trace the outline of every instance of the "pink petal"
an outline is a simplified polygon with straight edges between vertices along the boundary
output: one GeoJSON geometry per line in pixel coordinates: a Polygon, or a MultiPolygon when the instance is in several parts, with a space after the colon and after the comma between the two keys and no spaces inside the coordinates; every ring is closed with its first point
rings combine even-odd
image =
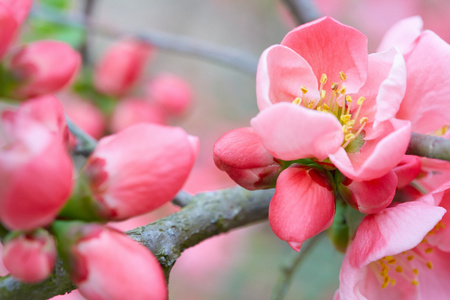
{"type": "Polygon", "coordinates": [[[376,214],[366,216],[361,223],[358,229],[349,253],[350,262],[353,266],[362,267],[385,256],[394,255],[413,248],[420,243],[425,236],[437,223],[445,213],[445,209],[428,204],[415,201],[403,203],[387,208],[376,214]]]}
{"type": "Polygon", "coordinates": [[[419,271],[419,288],[421,299],[445,299],[450,293],[450,285],[448,284],[448,280],[450,277],[450,252],[444,252],[438,249],[434,249],[432,253],[427,254],[425,258],[432,262],[433,266],[432,270],[428,269],[424,264],[421,264],[422,268],[419,271]]]}
{"type": "Polygon", "coordinates": [[[394,197],[397,185],[397,177],[394,172],[391,171],[382,177],[368,181],[364,181],[360,182],[354,181],[348,186],[357,209],[361,212],[367,214],[371,214],[376,213],[385,208],[391,203],[394,197]]]}
{"type": "Polygon", "coordinates": [[[329,155],[331,161],[345,176],[354,180],[361,181],[371,180],[383,176],[398,164],[405,154],[410,138],[410,122],[393,119],[389,121],[390,128],[385,127],[385,133],[375,140],[365,141],[365,143],[358,153],[347,153],[343,148],[339,148],[337,152],[329,155]]]}
{"type": "Polygon", "coordinates": [[[450,101],[447,100],[450,93],[450,85],[446,82],[445,78],[450,78],[450,70],[447,65],[450,65],[450,46],[444,41],[431,31],[425,31],[422,34],[416,46],[406,58],[406,63],[408,71],[407,85],[408,87],[403,101],[396,117],[401,119],[410,120],[412,124],[412,131],[419,133],[430,133],[450,123],[450,101]]]}
{"type": "Polygon", "coordinates": [[[398,188],[403,188],[405,187],[420,174],[421,170],[421,160],[419,157],[410,155],[405,155],[400,162],[393,170],[397,176],[398,180],[398,188]]]}
{"type": "Polygon", "coordinates": [[[327,158],[329,153],[334,153],[341,146],[343,139],[342,127],[340,123],[333,115],[308,109],[289,103],[280,103],[260,112],[256,117],[252,119],[251,124],[257,134],[261,137],[264,147],[275,157],[284,160],[293,160],[314,157],[320,160],[327,158]]]}
{"type": "Polygon", "coordinates": [[[419,37],[422,31],[423,23],[422,18],[418,16],[414,16],[402,20],[393,25],[387,32],[383,38],[377,50],[378,52],[382,52],[387,50],[395,46],[401,53],[405,54],[409,52],[412,48],[415,40],[419,37]]]}
{"type": "Polygon", "coordinates": [[[319,99],[318,85],[317,80],[309,64],[299,55],[290,48],[280,45],[274,45],[263,52],[259,61],[256,82],[257,103],[260,110],[264,109],[275,103],[287,101],[292,102],[296,97],[303,96],[301,89],[302,85],[308,89],[307,95],[308,99],[319,99]]]}
{"type": "Polygon", "coordinates": [[[322,74],[328,75],[328,82],[340,82],[339,72],[343,71],[348,77],[345,83],[348,93],[357,92],[366,80],[368,60],[367,39],[362,33],[351,27],[344,25],[329,17],[325,17],[300,26],[288,33],[282,41],[281,44],[292,49],[305,59],[312,68],[318,82],[322,74]]]}
{"type": "Polygon", "coordinates": [[[271,201],[269,208],[269,221],[274,232],[279,238],[288,242],[297,252],[304,241],[326,229],[330,226],[334,218],[335,208],[334,198],[331,189],[328,185],[327,179],[314,170],[309,170],[299,167],[290,167],[281,173],[278,179],[275,194],[271,201]]]}
{"type": "Polygon", "coordinates": [[[238,168],[244,169],[267,166],[275,162],[273,157],[264,147],[260,137],[256,134],[254,129],[250,127],[246,127],[233,130],[222,136],[214,145],[214,157],[222,164],[238,168]]]}

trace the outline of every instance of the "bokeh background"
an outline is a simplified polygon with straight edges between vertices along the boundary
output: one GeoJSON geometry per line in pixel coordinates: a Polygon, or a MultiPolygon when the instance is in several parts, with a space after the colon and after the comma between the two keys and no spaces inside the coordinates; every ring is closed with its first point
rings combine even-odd
{"type": "MultiPolygon", "coordinates": [[[[109,0],[96,0],[91,17],[97,22],[105,26],[135,33],[162,32],[197,41],[207,42],[223,48],[233,48],[257,60],[262,51],[269,46],[280,42],[286,33],[296,25],[282,1],[268,0],[133,0],[129,1],[109,0]]],[[[169,72],[181,76],[191,85],[193,92],[193,103],[183,118],[172,120],[171,124],[183,127],[189,133],[200,137],[200,154],[194,169],[184,189],[192,193],[229,187],[235,185],[225,174],[215,168],[212,157],[212,149],[215,141],[223,134],[232,129],[249,125],[250,119],[257,114],[254,74],[203,58],[157,48],[155,55],[147,63],[145,73],[133,93],[140,94],[147,81],[161,72],[169,72]]],[[[186,251],[174,267],[170,280],[170,300],[221,299],[269,299],[283,266],[288,265],[298,254],[272,233],[267,221],[214,238],[186,251]]],[[[400,0],[396,1],[378,0],[317,0],[312,2],[321,15],[331,15],[339,20],[360,30],[369,37],[369,50],[373,53],[387,28],[399,20],[407,16],[422,15],[426,28],[433,29],[447,41],[450,37],[450,0],[400,0]]],[[[296,274],[285,299],[331,299],[338,284],[339,269],[343,256],[335,250],[324,236],[308,255],[296,274]]],[[[83,37],[82,29],[70,28],[63,32],[53,30],[39,12],[46,6],[59,7],[65,15],[75,17],[82,11],[84,0],[41,0],[34,8],[22,40],[27,41],[39,38],[58,38],[76,45],[83,37]]],[[[89,33],[89,61],[95,64],[109,46],[117,40],[91,29],[89,33]]],[[[173,207],[164,207],[157,213],[125,226],[124,230],[174,211],[173,207]]],[[[82,299],[74,294],[72,299],[82,299]]]]}

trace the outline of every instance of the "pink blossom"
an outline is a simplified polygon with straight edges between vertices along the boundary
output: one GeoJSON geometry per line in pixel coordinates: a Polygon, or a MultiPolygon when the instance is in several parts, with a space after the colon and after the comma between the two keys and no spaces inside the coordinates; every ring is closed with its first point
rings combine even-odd
{"type": "Polygon", "coordinates": [[[3,250],[3,261],[10,274],[21,281],[29,283],[39,282],[47,278],[53,270],[56,259],[56,250],[53,239],[45,230],[40,230],[31,234],[22,234],[6,241],[3,250]]]}
{"type": "Polygon", "coordinates": [[[162,125],[167,124],[167,116],[165,112],[158,106],[145,99],[135,98],[126,98],[121,100],[116,107],[112,116],[111,123],[110,127],[113,132],[117,132],[126,128],[132,125],[140,123],[151,123],[158,124],[162,125]]]}
{"type": "Polygon", "coordinates": [[[224,171],[237,183],[247,189],[251,190],[274,187],[278,176],[281,171],[281,167],[271,154],[269,154],[262,144],[259,136],[255,134],[253,128],[248,127],[237,129],[229,132],[222,136],[214,145],[214,162],[219,169],[224,171]]]}
{"type": "Polygon", "coordinates": [[[176,75],[167,73],[163,73],[156,76],[147,84],[146,89],[147,97],[158,104],[161,107],[170,115],[175,117],[183,115],[192,103],[192,89],[186,80],[176,75]]]}
{"type": "Polygon", "coordinates": [[[167,288],[164,273],[159,263],[152,253],[142,245],[131,239],[124,234],[116,230],[98,225],[90,224],[73,226],[65,233],[66,237],[60,235],[65,231],[57,232],[57,238],[59,242],[64,241],[59,247],[60,254],[66,258],[65,262],[72,279],[81,294],[88,299],[109,300],[120,299],[127,299],[132,295],[133,299],[167,299],[167,288]]]}
{"type": "Polygon", "coordinates": [[[133,86],[136,83],[144,69],[146,62],[153,50],[152,47],[145,43],[135,39],[128,38],[118,41],[108,49],[96,66],[94,76],[94,83],[96,88],[102,93],[119,97],[125,95],[133,86]]]}
{"type": "Polygon", "coordinates": [[[56,92],[67,86],[76,75],[80,67],[81,61],[81,56],[67,44],[58,41],[42,40],[25,45],[13,55],[9,67],[14,74],[19,85],[15,92],[19,97],[26,98],[56,92]]]}
{"type": "Polygon", "coordinates": [[[402,203],[395,205],[375,214],[366,216],[362,221],[344,260],[340,276],[340,287],[334,299],[441,299],[443,295],[448,295],[449,291],[444,279],[449,277],[450,252],[450,241],[448,233],[450,217],[445,211],[450,207],[449,183],[414,201],[402,203]]]}
{"type": "Polygon", "coordinates": [[[72,176],[73,168],[72,161],[66,150],[66,146],[63,141],[61,131],[66,131],[60,127],[61,116],[56,112],[62,112],[62,108],[55,98],[49,97],[42,97],[23,103],[16,112],[12,111],[4,111],[2,117],[2,124],[5,135],[2,151],[0,151],[0,217],[1,223],[10,229],[18,229],[27,230],[46,225],[52,221],[65,203],[71,193],[72,187],[72,176]],[[49,112],[55,112],[53,118],[49,112]]]}
{"type": "Polygon", "coordinates": [[[89,158],[85,169],[85,173],[88,179],[96,201],[94,205],[100,216],[109,220],[121,220],[148,212],[171,200],[181,188],[187,178],[196,158],[198,150],[198,138],[189,135],[180,128],[164,126],[147,123],[141,123],[130,127],[118,133],[104,138],[100,140],[95,150],[89,158]]]}
{"type": "Polygon", "coordinates": [[[0,3],[1,3],[7,6],[11,9],[11,13],[19,26],[23,23],[28,15],[30,9],[32,4],[32,0],[1,0],[0,3]]]}

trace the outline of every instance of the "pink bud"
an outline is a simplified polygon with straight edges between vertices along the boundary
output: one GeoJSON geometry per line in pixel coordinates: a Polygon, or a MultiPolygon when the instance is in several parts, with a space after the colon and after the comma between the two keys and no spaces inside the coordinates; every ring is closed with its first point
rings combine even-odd
{"type": "Polygon", "coordinates": [[[114,111],[111,122],[111,129],[113,132],[117,132],[126,128],[134,124],[143,123],[167,124],[167,118],[165,112],[158,107],[148,101],[142,99],[134,98],[128,98],[121,101],[117,106],[114,111]]]}
{"type": "Polygon", "coordinates": [[[17,52],[13,56],[10,64],[10,68],[17,78],[19,82],[19,86],[16,92],[19,97],[26,98],[44,94],[57,92],[69,84],[71,80],[75,77],[80,67],[81,61],[80,55],[68,45],[62,42],[46,40],[42,40],[28,44],[23,47],[17,52]]]}
{"type": "Polygon", "coordinates": [[[30,103],[26,102],[16,112],[10,111],[4,111],[2,118],[2,123],[5,136],[4,144],[0,152],[0,209],[0,222],[9,229],[20,230],[28,230],[47,225],[53,220],[68,198],[72,189],[72,176],[73,168],[72,161],[66,150],[66,147],[57,128],[59,123],[57,119],[51,120],[51,114],[43,115],[39,113],[43,111],[41,105],[45,105],[48,111],[57,111],[58,107],[52,107],[58,102],[46,101],[50,98],[41,98],[30,103]],[[33,106],[37,109],[27,110],[33,106]]]}
{"type": "Polygon", "coordinates": [[[10,274],[19,280],[25,282],[32,283],[41,281],[47,278],[53,270],[56,259],[56,251],[53,239],[46,231],[41,230],[32,234],[23,234],[6,242],[3,248],[3,259],[5,267],[9,270],[10,274]]]}
{"type": "Polygon", "coordinates": [[[72,122],[82,129],[93,138],[98,139],[104,134],[106,121],[101,111],[93,104],[87,100],[82,99],[73,94],[65,94],[58,96],[60,99],[66,113],[72,122]]]}
{"type": "Polygon", "coordinates": [[[181,128],[165,126],[147,123],[141,123],[130,127],[116,134],[107,137],[100,140],[95,150],[88,160],[85,170],[95,197],[98,202],[96,206],[101,217],[111,220],[120,220],[148,212],[171,200],[182,187],[188,176],[196,158],[198,149],[198,139],[189,135],[181,128]]]}
{"type": "Polygon", "coordinates": [[[247,189],[251,190],[275,187],[276,179],[281,171],[281,167],[264,147],[259,136],[255,133],[253,128],[247,127],[233,130],[224,135],[218,140],[214,146],[214,162],[218,168],[226,172],[238,184],[247,189]]]}
{"type": "MultiPolygon", "coordinates": [[[[0,2],[0,58],[2,58],[15,36],[19,25],[16,19],[14,14],[14,10],[11,8],[11,4],[7,3],[4,3],[5,1],[0,2]]],[[[12,2],[11,0],[6,2],[12,2]]]]}
{"type": "Polygon", "coordinates": [[[88,229],[82,229],[85,233],[69,250],[69,260],[72,267],[69,271],[74,282],[83,296],[89,299],[105,300],[140,299],[167,299],[167,287],[163,271],[159,263],[150,251],[140,244],[118,231],[97,225],[88,225],[88,229]]]}
{"type": "Polygon", "coordinates": [[[156,102],[159,105],[170,115],[175,116],[179,116],[185,113],[192,101],[192,91],[190,86],[187,81],[180,77],[172,74],[160,74],[148,83],[146,92],[149,98],[156,102]]]}
{"type": "Polygon", "coordinates": [[[11,13],[19,26],[23,23],[28,15],[30,8],[32,4],[32,0],[1,0],[0,3],[4,4],[10,8],[11,9],[11,13]]]}
{"type": "Polygon", "coordinates": [[[153,48],[147,44],[135,39],[125,39],[119,41],[109,48],[97,65],[95,69],[94,78],[95,87],[102,93],[114,96],[121,96],[125,94],[129,91],[139,78],[144,69],[147,60],[153,48]]]}

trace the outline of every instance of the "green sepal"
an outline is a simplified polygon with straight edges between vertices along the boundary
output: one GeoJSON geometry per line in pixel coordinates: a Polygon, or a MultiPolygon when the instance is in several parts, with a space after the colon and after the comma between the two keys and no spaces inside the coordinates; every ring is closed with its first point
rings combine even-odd
{"type": "Polygon", "coordinates": [[[333,222],[329,229],[328,228],[327,233],[332,243],[338,251],[345,253],[347,246],[349,242],[349,227],[346,218],[346,212],[348,205],[342,200],[338,199],[336,202],[336,211],[333,222]]]}
{"type": "Polygon", "coordinates": [[[58,215],[59,219],[70,220],[75,220],[95,222],[106,222],[99,214],[97,208],[97,204],[95,199],[89,186],[87,178],[82,174],[81,174],[76,181],[76,185],[71,197],[63,208],[58,215]]]}

